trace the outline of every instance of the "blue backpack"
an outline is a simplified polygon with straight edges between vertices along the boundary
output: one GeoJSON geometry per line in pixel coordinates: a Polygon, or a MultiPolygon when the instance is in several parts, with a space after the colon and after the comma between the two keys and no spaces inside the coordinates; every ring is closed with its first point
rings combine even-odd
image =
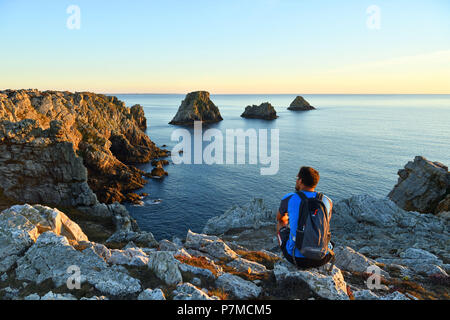
{"type": "Polygon", "coordinates": [[[322,260],[327,254],[331,254],[334,258],[334,253],[329,248],[329,244],[331,239],[330,226],[331,213],[330,215],[323,201],[323,194],[318,192],[315,198],[309,198],[302,192],[297,192],[301,199],[301,203],[299,211],[299,216],[295,239],[293,239],[295,243],[292,256],[294,257],[295,249],[298,249],[303,256],[309,259],[316,260],[322,260]]]}

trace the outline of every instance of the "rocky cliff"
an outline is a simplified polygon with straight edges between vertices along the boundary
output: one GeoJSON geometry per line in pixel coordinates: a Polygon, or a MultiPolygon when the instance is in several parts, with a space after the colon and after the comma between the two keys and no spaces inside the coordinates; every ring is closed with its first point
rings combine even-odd
{"type": "Polygon", "coordinates": [[[262,103],[261,105],[257,105],[247,106],[244,112],[241,116],[242,118],[256,119],[273,120],[277,118],[276,110],[274,108],[270,103],[266,102],[267,103],[262,103]]]}
{"type": "MultiPolygon", "coordinates": [[[[0,117],[3,136],[0,147],[2,151],[2,168],[0,172],[0,186],[7,195],[17,200],[25,200],[34,203],[50,200],[49,204],[54,204],[60,197],[63,203],[70,202],[70,192],[80,189],[83,196],[89,192],[81,181],[87,175],[87,183],[100,201],[107,203],[125,200],[124,193],[140,188],[147,182],[141,177],[146,174],[131,164],[148,162],[153,159],[167,154],[155,146],[145,133],[146,121],[142,107],[138,105],[128,108],[116,98],[90,93],[80,93],[28,90],[0,90],[0,117]],[[34,122],[23,122],[15,126],[14,124],[31,118],[34,122]],[[23,169],[26,175],[18,174],[23,169]],[[51,194],[46,193],[51,190],[51,194]]],[[[90,202],[93,196],[89,195],[83,200],[72,199],[72,202],[90,202]]]]}
{"type": "Polygon", "coordinates": [[[179,108],[177,113],[170,123],[174,125],[193,125],[194,121],[201,121],[207,123],[212,123],[222,121],[223,119],[217,106],[211,101],[209,92],[204,91],[190,92],[182,102],[179,108]]]}

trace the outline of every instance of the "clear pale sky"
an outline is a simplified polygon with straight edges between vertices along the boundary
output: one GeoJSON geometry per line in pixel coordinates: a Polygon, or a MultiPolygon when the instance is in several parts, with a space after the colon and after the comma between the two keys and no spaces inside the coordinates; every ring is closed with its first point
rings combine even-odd
{"type": "Polygon", "coordinates": [[[49,0],[0,0],[0,89],[32,88],[113,93],[184,93],[195,90],[206,90],[212,93],[450,93],[450,0],[344,0],[340,1],[284,0],[163,0],[159,1],[49,0]],[[65,24],[70,15],[66,11],[69,5],[78,5],[81,11],[81,29],[69,30],[65,24]],[[380,29],[370,29],[367,25],[368,18],[367,7],[377,5],[381,10],[380,29]]]}

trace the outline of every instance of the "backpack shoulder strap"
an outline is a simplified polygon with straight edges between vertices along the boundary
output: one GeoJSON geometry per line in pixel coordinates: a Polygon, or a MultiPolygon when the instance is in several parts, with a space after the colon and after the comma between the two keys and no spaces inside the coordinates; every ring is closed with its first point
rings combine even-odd
{"type": "Polygon", "coordinates": [[[299,209],[299,215],[297,228],[298,230],[300,226],[304,226],[306,222],[306,220],[309,214],[309,210],[308,199],[304,193],[300,191],[296,193],[300,196],[301,201],[299,209]]]}

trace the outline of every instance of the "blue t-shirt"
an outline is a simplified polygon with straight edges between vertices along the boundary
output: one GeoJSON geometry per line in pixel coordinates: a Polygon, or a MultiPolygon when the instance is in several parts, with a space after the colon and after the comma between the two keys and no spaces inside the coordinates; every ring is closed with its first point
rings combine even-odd
{"type": "MultiPolygon", "coordinates": [[[[279,210],[280,214],[283,216],[287,213],[289,217],[290,235],[286,245],[287,252],[291,255],[293,250],[295,246],[295,242],[293,240],[297,229],[299,216],[299,212],[301,201],[300,196],[296,193],[289,193],[282,198],[279,210]]],[[[332,205],[332,201],[324,195],[323,200],[329,214],[332,205]]],[[[303,191],[307,198],[313,198],[317,196],[317,192],[303,191]]],[[[295,249],[295,256],[299,258],[305,258],[298,249],[295,249]]]]}

